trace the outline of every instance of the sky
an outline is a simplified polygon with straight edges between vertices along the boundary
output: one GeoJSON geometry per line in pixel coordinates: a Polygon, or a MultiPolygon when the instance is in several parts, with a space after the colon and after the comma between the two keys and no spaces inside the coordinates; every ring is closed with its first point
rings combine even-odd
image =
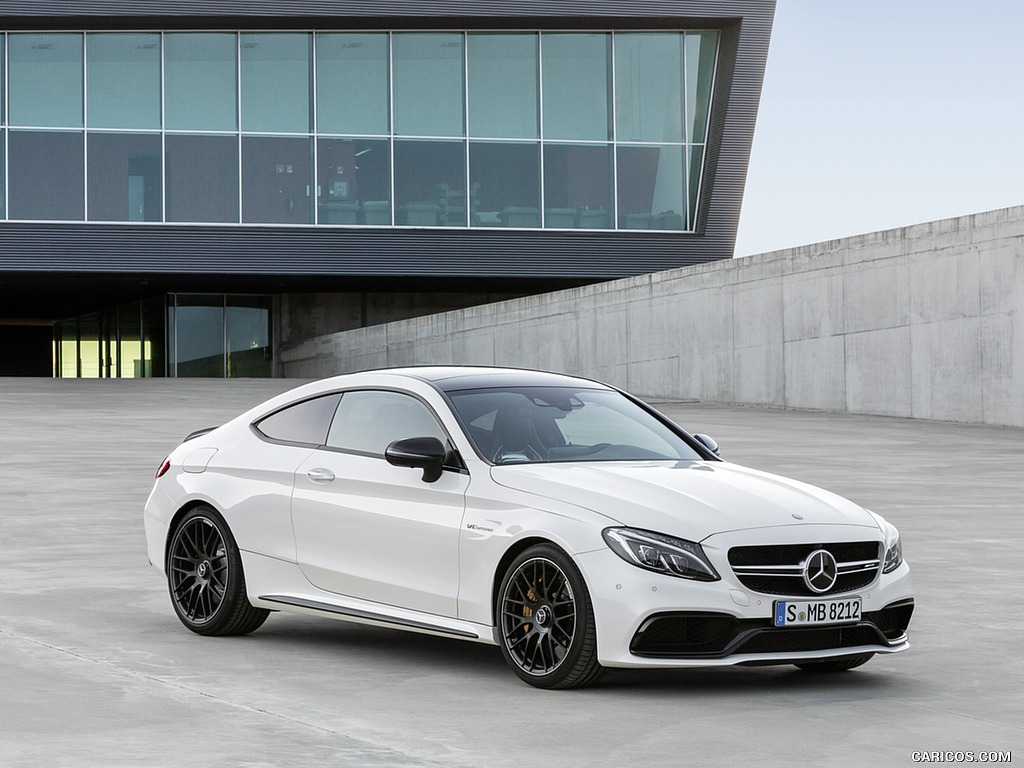
{"type": "Polygon", "coordinates": [[[741,256],[1024,204],[1024,2],[1017,0],[778,0],[738,233],[736,255],[741,256]]]}

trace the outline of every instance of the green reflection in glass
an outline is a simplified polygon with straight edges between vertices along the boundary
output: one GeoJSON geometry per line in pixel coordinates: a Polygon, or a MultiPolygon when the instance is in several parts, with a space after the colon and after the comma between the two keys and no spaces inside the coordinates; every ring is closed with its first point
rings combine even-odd
{"type": "Polygon", "coordinates": [[[610,104],[610,58],[611,36],[607,34],[573,33],[544,33],[541,39],[543,75],[543,106],[544,138],[550,139],[595,140],[604,141],[611,138],[610,104]]]}
{"type": "Polygon", "coordinates": [[[273,362],[271,336],[271,320],[272,298],[265,296],[229,296],[226,300],[227,376],[252,378],[273,376],[273,362]]]}
{"type": "Polygon", "coordinates": [[[455,33],[394,33],[392,42],[394,109],[395,133],[408,136],[458,137],[464,134],[464,105],[463,72],[464,68],[463,35],[455,33]]]}
{"type": "Polygon", "coordinates": [[[233,33],[183,33],[169,32],[164,35],[165,97],[165,121],[167,130],[181,130],[231,131],[237,129],[237,35],[233,33]]]}
{"type": "Polygon", "coordinates": [[[699,197],[703,165],[704,149],[699,146],[694,146],[689,149],[688,172],[688,179],[689,221],[688,228],[692,230],[696,229],[699,197]]]}
{"type": "Polygon", "coordinates": [[[175,298],[174,327],[174,369],[176,377],[225,377],[224,295],[185,295],[179,294],[175,298]]]}
{"type": "Polygon", "coordinates": [[[685,34],[686,59],[686,87],[687,141],[694,143],[704,143],[706,138],[718,45],[718,33],[714,31],[705,31],[685,34]]]}
{"type": "Polygon", "coordinates": [[[539,134],[538,113],[539,109],[538,34],[525,34],[469,33],[467,37],[469,133],[471,137],[515,138],[537,138],[539,134]]]}
{"type": "Polygon", "coordinates": [[[318,33],[316,37],[317,129],[319,133],[329,133],[355,135],[374,134],[386,135],[389,131],[388,104],[388,37],[386,33],[318,33]]]}
{"type": "Polygon", "coordinates": [[[160,129],[160,34],[110,33],[89,33],[86,38],[87,66],[87,120],[90,128],[160,129]]]}
{"type": "Polygon", "coordinates": [[[615,37],[616,109],[616,138],[620,141],[684,142],[682,119],[683,35],[678,33],[617,33],[615,37]]]}
{"type": "Polygon", "coordinates": [[[312,36],[307,33],[248,33],[240,36],[241,78],[241,122],[243,131],[307,133],[311,128],[311,58],[312,36]]]}
{"type": "Polygon", "coordinates": [[[36,34],[31,33],[11,33],[8,37],[9,70],[8,75],[10,125],[37,127],[83,127],[83,42],[81,34],[71,33],[36,34]]]}

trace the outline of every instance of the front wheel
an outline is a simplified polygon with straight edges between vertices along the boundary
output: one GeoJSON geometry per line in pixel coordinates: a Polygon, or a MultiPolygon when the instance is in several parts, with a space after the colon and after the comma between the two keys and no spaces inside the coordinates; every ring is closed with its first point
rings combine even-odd
{"type": "Polygon", "coordinates": [[[169,545],[167,569],[170,596],[178,618],[189,629],[198,634],[212,636],[240,635],[255,631],[266,619],[270,611],[252,606],[248,601],[240,554],[229,528],[221,516],[209,506],[199,506],[186,513],[177,524],[169,545]]]}
{"type": "Polygon", "coordinates": [[[806,672],[821,674],[826,674],[844,671],[856,668],[866,663],[875,655],[873,653],[823,661],[797,663],[795,666],[806,672]]]}
{"type": "Polygon", "coordinates": [[[605,672],[597,660],[595,619],[588,591],[579,570],[564,552],[548,543],[528,548],[512,562],[501,583],[497,608],[501,650],[505,659],[520,679],[537,688],[561,689],[587,686],[596,682],[605,672]]]}

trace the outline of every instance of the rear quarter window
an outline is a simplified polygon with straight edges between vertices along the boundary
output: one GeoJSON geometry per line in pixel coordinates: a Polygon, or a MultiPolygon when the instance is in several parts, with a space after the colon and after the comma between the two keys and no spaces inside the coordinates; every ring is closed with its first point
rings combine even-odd
{"type": "Polygon", "coordinates": [[[332,419],[341,398],[341,394],[333,394],[301,402],[284,408],[260,419],[251,425],[257,432],[270,440],[319,446],[325,444],[332,419]]]}

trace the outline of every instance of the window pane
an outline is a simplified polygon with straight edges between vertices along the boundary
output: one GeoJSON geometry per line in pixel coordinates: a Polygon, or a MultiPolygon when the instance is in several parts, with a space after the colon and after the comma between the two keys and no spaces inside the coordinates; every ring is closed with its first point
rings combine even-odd
{"type": "Polygon", "coordinates": [[[462,136],[464,132],[463,47],[463,35],[455,33],[394,33],[393,38],[393,80],[395,133],[416,136],[462,136]]]}
{"type": "Polygon", "coordinates": [[[269,438],[279,440],[319,446],[325,443],[328,429],[341,397],[338,393],[305,401],[265,417],[256,424],[257,429],[269,438]]]}
{"type": "Polygon", "coordinates": [[[319,200],[318,221],[322,224],[361,224],[383,226],[391,226],[390,185],[390,143],[386,140],[375,139],[363,140],[320,139],[318,145],[318,178],[319,200]]]}
{"type": "Polygon", "coordinates": [[[618,205],[619,227],[625,229],[684,230],[686,210],[684,179],[684,150],[682,146],[620,146],[617,153],[618,173],[618,205]]]}
{"type": "Polygon", "coordinates": [[[204,296],[177,295],[174,330],[175,342],[175,376],[180,377],[225,377],[224,330],[224,295],[204,296]]]}
{"type": "Polygon", "coordinates": [[[502,34],[472,33],[467,36],[468,65],[469,135],[476,137],[517,138],[535,138],[539,137],[538,105],[538,36],[534,34],[502,34]]]}
{"type": "Polygon", "coordinates": [[[688,190],[689,210],[689,229],[695,229],[696,227],[703,161],[704,149],[698,145],[689,149],[689,186],[688,190]]]}
{"type": "Polygon", "coordinates": [[[177,222],[239,222],[239,153],[237,136],[177,135],[168,134],[166,140],[166,220],[177,222]]]}
{"type": "Polygon", "coordinates": [[[90,133],[88,144],[88,219],[95,221],[160,221],[162,217],[161,149],[161,137],[156,134],[122,134],[90,133]]]}
{"type": "Polygon", "coordinates": [[[9,35],[9,124],[36,127],[83,127],[83,84],[82,35],[62,33],[54,34],[27,34],[15,33],[9,35]]]}
{"type": "Polygon", "coordinates": [[[467,218],[465,201],[466,193],[466,151],[464,142],[423,141],[395,141],[395,201],[397,209],[397,224],[415,226],[465,226],[467,218]]]}
{"type": "Polygon", "coordinates": [[[389,130],[388,109],[389,92],[388,71],[388,35],[383,33],[362,34],[318,34],[316,38],[318,132],[346,134],[387,134],[389,130]]]}
{"type": "Polygon", "coordinates": [[[119,365],[117,375],[122,378],[143,378],[144,372],[142,353],[141,326],[141,305],[137,302],[117,308],[117,321],[120,353],[118,357],[119,365]]]}
{"type": "Polygon", "coordinates": [[[0,219],[6,218],[6,207],[5,184],[6,175],[5,170],[5,153],[6,143],[4,130],[0,130],[0,219]]]}
{"type": "Polygon", "coordinates": [[[718,33],[714,31],[686,33],[686,85],[688,142],[696,143],[705,143],[706,137],[718,41],[718,33]]]}
{"type": "Polygon", "coordinates": [[[682,50],[683,35],[678,33],[618,33],[615,38],[617,140],[622,141],[684,142],[682,118],[682,81],[683,73],[682,50]]]}
{"type": "Polygon", "coordinates": [[[544,226],[548,228],[568,228],[605,229],[611,227],[612,153],[609,145],[570,145],[548,144],[544,149],[545,217],[544,226]]]}
{"type": "Polygon", "coordinates": [[[11,131],[9,138],[9,200],[10,219],[69,220],[84,220],[84,144],[82,132],[57,132],[11,131]]]}
{"type": "Polygon", "coordinates": [[[303,138],[265,137],[243,136],[242,141],[242,185],[243,221],[249,223],[285,223],[312,224],[311,191],[311,162],[312,140],[303,138]]]}
{"type": "Polygon", "coordinates": [[[142,341],[142,352],[141,375],[147,377],[162,377],[167,376],[165,348],[167,319],[166,302],[164,295],[143,300],[141,307],[142,325],[141,337],[142,341]]]}
{"type": "MultiPolygon", "coordinates": [[[[6,57],[4,54],[4,49],[5,39],[3,35],[0,35],[0,85],[6,82],[5,75],[5,69],[6,57]]],[[[0,124],[6,123],[6,100],[5,88],[0,87],[0,124]]]]}
{"type": "Polygon", "coordinates": [[[100,323],[99,313],[94,313],[80,317],[79,321],[78,374],[81,378],[99,378],[101,374],[100,323]]]}
{"type": "Polygon", "coordinates": [[[543,95],[544,137],[548,139],[607,140],[611,139],[610,103],[610,34],[597,34],[545,33],[541,39],[543,58],[543,95]]]}
{"type": "Polygon", "coordinates": [[[310,94],[311,48],[311,35],[307,33],[254,33],[241,35],[241,102],[242,130],[247,131],[308,133],[311,128],[310,94]]]}
{"type": "Polygon", "coordinates": [[[271,320],[272,298],[265,296],[228,296],[226,302],[227,376],[248,378],[271,377],[273,373],[273,360],[271,340],[271,320]]]}
{"type": "Polygon", "coordinates": [[[87,117],[89,128],[160,128],[160,34],[89,33],[86,40],[88,81],[87,86],[87,117]]]}
{"type": "Polygon", "coordinates": [[[165,123],[168,130],[237,130],[237,36],[232,33],[166,33],[164,37],[165,123]]]}
{"type": "Polygon", "coordinates": [[[540,228],[540,154],[539,143],[470,142],[471,222],[472,226],[540,228]]]}
{"type": "Polygon", "coordinates": [[[344,394],[330,427],[326,444],[339,449],[382,456],[387,446],[396,440],[412,437],[435,437],[447,444],[447,436],[431,412],[416,398],[403,394],[392,392],[357,391],[344,394]]]}

